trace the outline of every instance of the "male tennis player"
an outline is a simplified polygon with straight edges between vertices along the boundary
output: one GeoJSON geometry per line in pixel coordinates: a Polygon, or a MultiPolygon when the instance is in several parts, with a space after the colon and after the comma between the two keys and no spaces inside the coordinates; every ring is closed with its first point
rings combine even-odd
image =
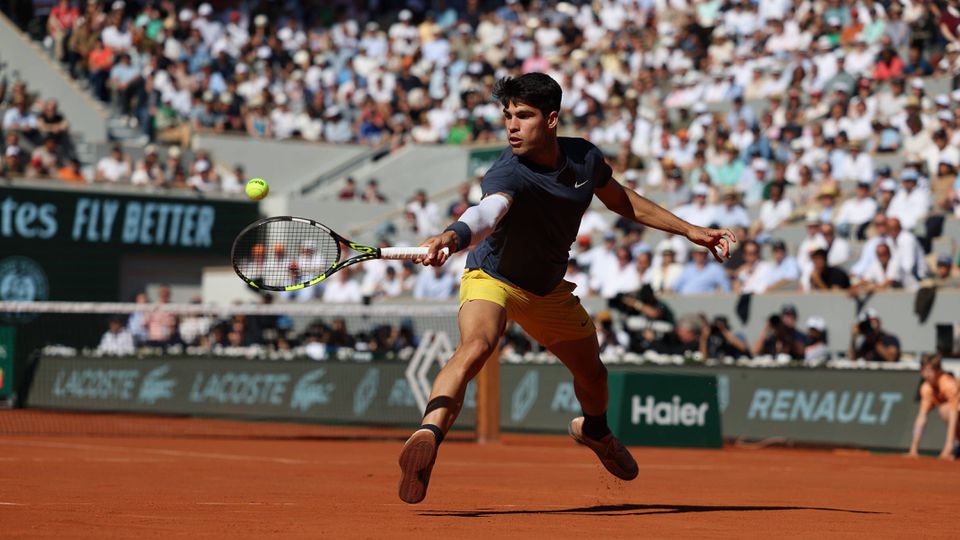
{"type": "Polygon", "coordinates": [[[563,280],[569,256],[582,217],[596,194],[608,208],[628,219],[686,238],[710,249],[718,260],[729,255],[729,241],[736,241],[733,232],[693,226],[611,179],[613,173],[599,150],[585,139],[557,137],[562,89],[546,74],[531,73],[498,81],[492,94],[501,103],[510,144],[487,172],[482,182],[484,198],[441,233],[423,242],[430,253],[420,260],[424,265],[442,265],[450,253],[470,248],[460,290],[459,325],[462,339],[452,357],[437,376],[421,426],[405,443],[399,459],[402,472],[398,496],[408,504],[423,501],[439,446],[461,409],[467,384],[479,371],[497,344],[508,320],[513,320],[563,362],[573,375],[575,392],[585,416],[571,420],[568,431],[575,440],[593,450],[610,473],[626,481],[637,477],[639,467],[627,449],[611,434],[606,418],[608,397],[607,372],[599,357],[598,342],[593,322],[573,292],[575,285],[563,280]]]}
{"type": "Polygon", "coordinates": [[[919,445],[926,423],[927,414],[936,407],[940,415],[947,425],[947,431],[945,444],[939,456],[940,459],[949,460],[956,459],[960,453],[960,424],[958,424],[958,407],[960,407],[960,387],[956,378],[942,369],[940,355],[936,354],[924,355],[921,361],[921,375],[923,379],[920,389],[920,395],[921,399],[918,414],[915,420],[912,441],[908,456],[917,458],[919,445]]]}

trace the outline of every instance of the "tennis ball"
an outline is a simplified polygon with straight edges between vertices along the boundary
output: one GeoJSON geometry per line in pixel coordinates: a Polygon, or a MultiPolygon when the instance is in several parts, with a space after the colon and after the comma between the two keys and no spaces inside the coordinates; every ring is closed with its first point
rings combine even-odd
{"type": "Polygon", "coordinates": [[[269,186],[267,182],[261,178],[255,178],[248,181],[245,188],[245,193],[250,199],[258,201],[266,197],[269,191],[269,186]]]}

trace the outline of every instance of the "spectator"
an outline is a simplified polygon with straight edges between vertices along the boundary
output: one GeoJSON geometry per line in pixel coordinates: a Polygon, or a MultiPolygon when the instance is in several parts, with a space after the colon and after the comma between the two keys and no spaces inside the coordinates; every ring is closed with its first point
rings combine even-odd
{"type": "Polygon", "coordinates": [[[135,350],[133,336],[130,331],[125,328],[122,318],[118,317],[112,317],[109,322],[109,328],[103,335],[97,348],[97,352],[102,355],[112,355],[121,356],[134,354],[135,350]]]}
{"type": "Polygon", "coordinates": [[[142,323],[146,330],[146,340],[145,345],[153,347],[163,347],[174,344],[177,339],[177,317],[174,313],[162,309],[162,306],[170,303],[171,293],[169,286],[164,285],[159,288],[157,305],[161,308],[146,313],[142,323]]]}
{"type": "Polygon", "coordinates": [[[901,171],[901,188],[894,196],[886,213],[892,218],[897,218],[905,229],[911,230],[926,217],[930,206],[930,198],[928,189],[918,187],[919,173],[914,169],[908,168],[901,171]]]}
{"type": "Polygon", "coordinates": [[[29,165],[26,173],[28,177],[37,178],[53,178],[59,170],[60,166],[60,161],[56,152],[56,138],[49,136],[45,138],[43,145],[38,147],[33,151],[29,165]]]}
{"type": "Polygon", "coordinates": [[[159,160],[159,154],[157,148],[153,145],[146,145],[144,159],[137,162],[135,169],[131,177],[131,183],[135,185],[140,185],[158,187],[162,187],[166,184],[164,173],[159,160]]]}
{"type": "Polygon", "coordinates": [[[807,327],[806,344],[804,350],[804,364],[812,366],[816,366],[831,359],[826,321],[821,316],[812,316],[807,319],[806,325],[807,327]]]}
{"type": "Polygon", "coordinates": [[[322,297],[323,302],[328,303],[361,303],[363,296],[359,283],[352,277],[354,270],[350,268],[346,268],[333,275],[324,289],[322,297]]]}
{"type": "Polygon", "coordinates": [[[344,185],[338,193],[338,199],[343,200],[352,200],[357,197],[356,182],[353,177],[346,177],[344,185]]]}
{"type": "Polygon", "coordinates": [[[37,119],[37,128],[41,137],[47,138],[51,137],[55,139],[58,154],[63,153],[69,153],[70,149],[69,132],[70,124],[60,112],[58,102],[54,99],[49,99],[44,102],[42,113],[37,119]]]}
{"type": "Polygon", "coordinates": [[[770,269],[767,275],[767,286],[766,290],[790,290],[795,289],[796,283],[799,279],[801,274],[800,267],[797,261],[794,257],[787,254],[787,247],[784,241],[776,239],[772,241],[771,245],[772,259],[770,262],[770,269]]]}
{"type": "Polygon", "coordinates": [[[706,185],[698,184],[692,188],[692,200],[687,204],[676,208],[674,212],[677,216],[694,225],[706,227],[716,222],[716,212],[714,206],[707,204],[707,198],[709,194],[709,189],[706,185]]]}
{"type": "Polygon", "coordinates": [[[864,273],[861,278],[855,281],[855,285],[852,291],[858,294],[870,293],[895,288],[902,288],[904,280],[903,268],[898,265],[893,256],[891,247],[885,243],[877,243],[876,248],[876,257],[873,263],[864,273]]]}
{"type": "Polygon", "coordinates": [[[793,206],[790,200],[783,197],[785,184],[778,182],[774,182],[770,184],[769,198],[761,206],[758,220],[754,227],[756,234],[769,235],[788,219],[791,215],[793,211],[793,206]]]}
{"type": "Polygon", "coordinates": [[[728,187],[723,189],[723,206],[718,208],[715,214],[713,225],[720,228],[749,228],[751,223],[750,218],[746,210],[740,202],[740,195],[736,188],[728,187]]]}
{"type": "Polygon", "coordinates": [[[712,324],[708,324],[706,317],[702,315],[701,320],[702,329],[700,353],[702,357],[712,359],[735,358],[749,356],[750,352],[746,337],[741,333],[731,331],[726,317],[722,316],[715,317],[712,324]],[[703,333],[707,333],[704,340],[703,333]]]}
{"type": "Polygon", "coordinates": [[[456,285],[454,277],[449,273],[444,271],[443,267],[431,267],[419,273],[413,291],[413,295],[414,299],[446,300],[452,295],[456,285]]]}
{"type": "Polygon", "coordinates": [[[902,272],[902,287],[909,290],[916,290],[919,281],[927,277],[928,269],[922,248],[916,236],[911,232],[902,228],[900,220],[891,216],[887,221],[890,237],[893,243],[895,257],[894,261],[899,267],[902,272]]]}
{"type": "Polygon", "coordinates": [[[76,159],[72,159],[63,167],[61,167],[57,173],[57,178],[65,182],[79,184],[86,184],[87,180],[82,171],[80,162],[76,159]]]}
{"type": "Polygon", "coordinates": [[[878,314],[873,308],[868,308],[859,315],[858,322],[852,326],[850,343],[848,349],[848,359],[861,359],[869,361],[898,362],[900,358],[901,348],[899,339],[894,335],[884,331],[878,314]]]}
{"type": "Polygon", "coordinates": [[[731,289],[729,281],[721,265],[712,261],[708,261],[708,250],[701,246],[694,246],[692,250],[692,259],[684,268],[674,284],[673,290],[679,294],[687,295],[694,294],[707,294],[718,292],[729,293],[731,289]]]}
{"type": "Polygon", "coordinates": [[[735,277],[733,291],[740,294],[759,294],[765,292],[770,283],[770,276],[773,266],[768,262],[762,260],[760,244],[752,240],[746,240],[742,247],[744,262],[734,273],[735,277]]]}
{"type": "Polygon", "coordinates": [[[582,298],[590,294],[589,285],[589,278],[587,274],[580,269],[576,259],[572,258],[568,260],[567,268],[564,279],[576,285],[573,291],[574,295],[582,298]]]}
{"type": "Polygon", "coordinates": [[[852,230],[858,240],[865,240],[865,229],[870,224],[877,212],[877,202],[870,195],[870,189],[871,185],[869,181],[859,181],[856,186],[855,197],[847,200],[842,204],[835,219],[842,236],[847,236],[852,230]]]}
{"type": "Polygon", "coordinates": [[[28,105],[25,97],[17,97],[13,103],[13,106],[6,110],[3,116],[2,129],[5,134],[16,134],[21,137],[28,140],[35,140],[37,133],[38,124],[36,115],[28,109],[28,105]]]}
{"type": "Polygon", "coordinates": [[[941,254],[936,259],[936,268],[934,276],[934,281],[936,285],[943,288],[960,286],[960,277],[954,270],[955,266],[950,256],[941,254]]]}
{"type": "Polygon", "coordinates": [[[371,203],[382,204],[387,202],[387,197],[381,193],[377,179],[372,178],[368,180],[364,190],[360,197],[364,202],[371,203]]]}
{"type": "Polygon", "coordinates": [[[794,359],[804,358],[804,351],[806,344],[806,336],[796,328],[797,318],[796,308],[792,305],[788,304],[782,307],[780,314],[771,315],[757,340],[753,345],[752,352],[754,356],[775,356],[786,355],[794,359]]]}
{"type": "Polygon", "coordinates": [[[110,154],[101,159],[96,166],[95,181],[115,183],[128,181],[132,173],[129,157],[123,154],[121,147],[118,145],[114,145],[111,150],[110,154]]]}
{"type": "Polygon", "coordinates": [[[835,229],[832,223],[822,223],[820,226],[820,235],[823,240],[822,244],[828,252],[828,259],[827,261],[830,266],[841,266],[849,260],[850,256],[850,248],[849,244],[845,239],[837,237],[835,233],[835,229]]]}
{"type": "Polygon", "coordinates": [[[845,290],[850,288],[850,280],[846,273],[841,269],[834,266],[829,266],[827,262],[827,250],[821,247],[815,250],[811,255],[812,268],[809,274],[803,282],[803,289],[806,291],[812,290],[825,291],[841,289],[845,290]]]}
{"type": "Polygon", "coordinates": [[[187,179],[187,185],[196,191],[202,193],[207,193],[219,190],[219,182],[212,169],[210,162],[206,160],[198,160],[194,166],[195,174],[191,176],[187,179]]]}
{"type": "Polygon", "coordinates": [[[60,61],[65,60],[66,43],[71,31],[78,20],[79,16],[79,9],[68,0],[60,0],[51,10],[47,20],[47,33],[52,38],[54,59],[60,61]]]}
{"type": "Polygon", "coordinates": [[[413,213],[416,219],[417,231],[420,236],[428,236],[434,234],[439,231],[440,216],[439,211],[435,203],[429,201],[425,190],[421,189],[416,192],[415,198],[407,206],[407,210],[413,213]]]}
{"type": "Polygon", "coordinates": [[[645,283],[649,283],[655,293],[661,293],[673,291],[676,282],[683,270],[683,266],[677,262],[675,248],[670,240],[662,240],[657,246],[656,252],[658,260],[654,260],[654,265],[650,268],[642,278],[645,283]]]}

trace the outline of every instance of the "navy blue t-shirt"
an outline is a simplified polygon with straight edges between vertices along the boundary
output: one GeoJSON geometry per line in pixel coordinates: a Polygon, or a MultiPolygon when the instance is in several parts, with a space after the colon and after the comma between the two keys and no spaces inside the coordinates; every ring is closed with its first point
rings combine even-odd
{"type": "Polygon", "coordinates": [[[544,170],[513,155],[510,148],[505,149],[486,174],[482,182],[484,196],[500,192],[510,195],[513,203],[492,234],[479,243],[468,255],[466,268],[481,269],[488,274],[540,296],[547,295],[561,282],[565,274],[571,245],[575,241],[582,217],[592,201],[594,189],[601,188],[611,179],[612,171],[605,161],[601,151],[591,143],[581,138],[558,138],[564,164],[557,170],[544,170]]]}

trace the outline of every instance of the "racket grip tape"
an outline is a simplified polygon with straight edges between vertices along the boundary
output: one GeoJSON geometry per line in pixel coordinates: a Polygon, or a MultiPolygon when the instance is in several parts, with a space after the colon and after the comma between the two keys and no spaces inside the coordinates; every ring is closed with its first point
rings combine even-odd
{"type": "MultiPolygon", "coordinates": [[[[380,254],[383,259],[403,260],[412,259],[425,256],[429,253],[429,249],[425,247],[387,247],[380,249],[380,254]]],[[[445,247],[442,251],[449,254],[449,249],[445,247]]]]}

